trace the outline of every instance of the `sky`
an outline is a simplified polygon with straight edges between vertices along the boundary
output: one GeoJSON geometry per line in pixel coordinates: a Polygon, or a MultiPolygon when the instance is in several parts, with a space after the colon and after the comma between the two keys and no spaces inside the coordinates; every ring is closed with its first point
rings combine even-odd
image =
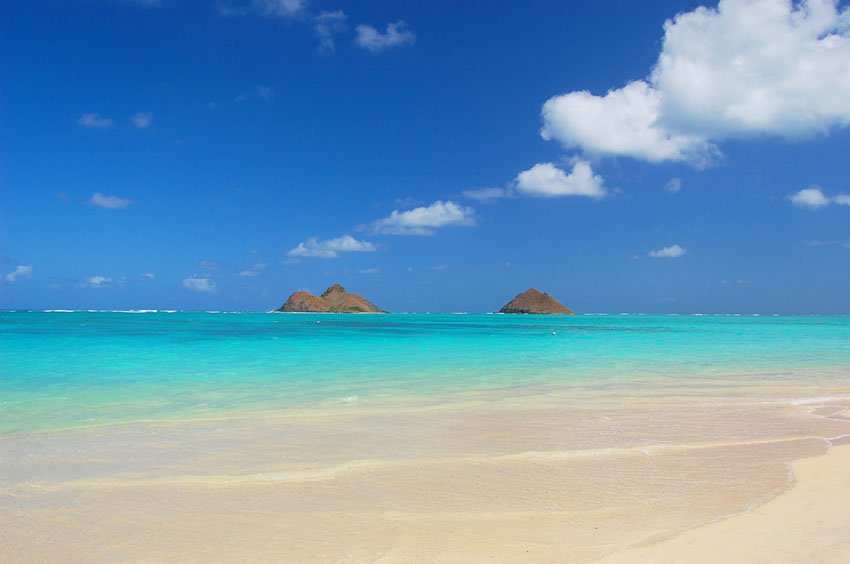
{"type": "Polygon", "coordinates": [[[846,2],[824,0],[624,1],[502,2],[291,0],[7,0],[0,10],[0,309],[102,309],[271,310],[300,288],[318,293],[336,281],[391,311],[494,311],[527,287],[538,287],[579,312],[850,314],[850,10],[846,2]]]}

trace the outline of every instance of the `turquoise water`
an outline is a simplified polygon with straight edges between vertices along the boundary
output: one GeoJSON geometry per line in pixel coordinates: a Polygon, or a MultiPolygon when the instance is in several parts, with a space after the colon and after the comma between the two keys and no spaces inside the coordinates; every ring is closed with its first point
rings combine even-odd
{"type": "Polygon", "coordinates": [[[266,410],[378,404],[398,398],[426,398],[446,394],[574,383],[593,385],[655,379],[749,378],[766,380],[815,379],[822,373],[841,379],[850,372],[850,317],[656,316],[631,315],[531,316],[431,314],[345,315],[321,314],[221,313],[22,312],[0,312],[0,433],[66,428],[131,421],[207,417],[266,410]]]}

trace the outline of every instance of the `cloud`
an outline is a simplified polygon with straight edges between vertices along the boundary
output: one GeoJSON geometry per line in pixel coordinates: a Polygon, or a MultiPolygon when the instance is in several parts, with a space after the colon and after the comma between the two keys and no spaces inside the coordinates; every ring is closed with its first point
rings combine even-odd
{"type": "Polygon", "coordinates": [[[123,209],[129,206],[132,202],[131,200],[112,195],[110,196],[106,196],[99,192],[96,192],[90,199],[88,203],[102,208],[111,209],[123,209]]]}
{"type": "Polygon", "coordinates": [[[151,112],[139,112],[131,116],[130,120],[132,124],[135,128],[142,129],[148,128],[152,122],[153,116],[151,112]]]}
{"type": "Polygon", "coordinates": [[[347,17],[342,10],[332,11],[324,11],[318,14],[315,19],[314,31],[319,40],[319,45],[318,49],[320,53],[332,53],[335,49],[335,43],[334,36],[346,29],[346,21],[347,17]]]}
{"type": "Polygon", "coordinates": [[[353,252],[374,252],[376,249],[375,245],[370,242],[358,240],[348,234],[337,238],[321,241],[314,237],[308,239],[304,242],[300,243],[294,248],[287,252],[287,256],[292,257],[335,258],[342,253],[353,252]]]}
{"type": "Polygon", "coordinates": [[[514,190],[509,188],[495,187],[489,187],[485,188],[463,190],[462,195],[467,198],[475,200],[484,203],[489,203],[500,199],[513,197],[516,195],[514,190]]]}
{"type": "Polygon", "coordinates": [[[212,293],[217,291],[216,283],[212,278],[194,277],[186,278],[181,282],[184,288],[191,291],[205,293],[212,293]]]}
{"type": "Polygon", "coordinates": [[[282,17],[293,17],[301,13],[309,2],[306,0],[253,0],[252,5],[256,11],[265,15],[270,15],[282,17]]]}
{"type": "Polygon", "coordinates": [[[810,187],[801,190],[788,197],[794,205],[798,207],[810,209],[818,209],[829,205],[832,201],[817,187],[810,187]]]}
{"type": "Polygon", "coordinates": [[[648,252],[648,256],[652,258],[678,258],[686,254],[688,250],[676,244],[670,246],[648,252]]]}
{"type": "Polygon", "coordinates": [[[682,185],[681,179],[674,177],[667,182],[664,187],[665,191],[671,194],[677,194],[681,191],[682,185]]]}
{"type": "Polygon", "coordinates": [[[553,97],[544,104],[542,114],[544,125],[540,133],[543,139],[560,141],[566,148],[579,148],[590,155],[625,155],[653,162],[686,160],[690,157],[701,162],[709,150],[704,140],[693,136],[670,133],[659,124],[662,102],[661,93],[642,81],[635,81],[620,89],[611,91],[601,97],[584,91],[553,97]]]}
{"type": "Polygon", "coordinates": [[[551,163],[541,163],[534,165],[531,169],[521,172],[516,178],[516,190],[527,195],[546,197],[573,196],[584,196],[596,198],[601,198],[606,195],[603,180],[600,176],[593,174],[592,167],[587,161],[579,160],[573,166],[572,170],[569,175],[551,163]]]}
{"type": "Polygon", "coordinates": [[[846,206],[850,206],[850,195],[842,193],[840,193],[833,197],[827,196],[819,186],[810,186],[791,195],[788,198],[795,206],[806,209],[814,210],[823,208],[833,204],[846,206]]]}
{"type": "Polygon", "coordinates": [[[449,268],[448,264],[436,264],[438,265],[433,265],[430,270],[439,271],[443,271],[448,269],[449,268]]]}
{"type": "Polygon", "coordinates": [[[31,277],[34,268],[30,265],[17,265],[14,271],[10,272],[5,275],[5,280],[10,283],[15,283],[18,278],[27,277],[31,277]]]}
{"type": "Polygon", "coordinates": [[[265,16],[288,18],[294,18],[301,15],[304,12],[308,2],[307,0],[251,0],[250,2],[230,3],[221,3],[217,4],[218,11],[221,15],[228,16],[235,16],[253,13],[265,16]]]}
{"type": "Polygon", "coordinates": [[[237,273],[237,276],[244,277],[255,277],[260,275],[263,270],[267,268],[267,263],[257,263],[247,269],[241,271],[237,273]]]}
{"type": "Polygon", "coordinates": [[[110,277],[98,275],[95,275],[90,277],[78,285],[81,287],[94,288],[103,288],[111,286],[112,282],[112,278],[110,277]]]}
{"type": "Polygon", "coordinates": [[[407,24],[402,20],[387,24],[386,32],[381,32],[377,29],[369,25],[358,25],[356,28],[356,34],[355,43],[359,46],[375,54],[379,53],[389,48],[413,44],[416,38],[413,32],[405,29],[407,24]]]}
{"type": "Polygon", "coordinates": [[[113,119],[104,117],[97,113],[84,113],[77,119],[77,123],[82,126],[87,128],[104,129],[114,127],[115,123],[113,119]]]}
{"type": "Polygon", "coordinates": [[[387,217],[373,222],[372,227],[375,232],[383,234],[400,235],[433,235],[438,228],[449,226],[469,226],[474,225],[474,208],[462,206],[452,201],[437,201],[429,206],[418,207],[407,211],[394,211],[387,217]]]}
{"type": "Polygon", "coordinates": [[[598,96],[583,90],[553,97],[544,104],[542,136],[593,155],[628,156],[653,162],[686,160],[698,166],[706,165],[720,153],[715,144],[725,139],[770,136],[795,139],[850,125],[850,17],[850,8],[839,10],[834,0],[809,0],[797,3],[786,0],[721,0],[716,9],[700,7],[667,20],[661,51],[649,76],[598,96]]]}
{"type": "Polygon", "coordinates": [[[271,87],[263,85],[257,85],[256,89],[258,97],[265,102],[270,102],[273,97],[274,93],[273,89],[271,87]]]}
{"type": "Polygon", "coordinates": [[[154,280],[157,278],[155,274],[156,273],[149,272],[147,273],[142,273],[141,277],[148,280],[154,280]]]}
{"type": "Polygon", "coordinates": [[[362,275],[372,274],[376,274],[380,273],[380,269],[372,267],[374,268],[369,268],[361,269],[357,272],[362,275]]]}

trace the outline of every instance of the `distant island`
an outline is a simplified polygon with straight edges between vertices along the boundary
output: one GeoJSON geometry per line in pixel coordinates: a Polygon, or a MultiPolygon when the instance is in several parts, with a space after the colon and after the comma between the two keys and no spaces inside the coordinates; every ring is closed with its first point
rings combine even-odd
{"type": "Polygon", "coordinates": [[[531,288],[521,293],[501,308],[500,313],[511,314],[555,314],[574,315],[574,311],[560,303],[547,293],[541,292],[534,288],[531,288]]]}
{"type": "MultiPolygon", "coordinates": [[[[306,291],[297,291],[291,294],[283,304],[276,312],[321,313],[387,313],[361,295],[347,291],[344,287],[336,283],[328,287],[319,297],[306,291]]],[[[575,315],[574,311],[559,302],[547,293],[538,290],[533,287],[519,294],[500,309],[499,313],[510,314],[550,314],[575,315]]]]}
{"type": "Polygon", "coordinates": [[[351,293],[339,284],[334,284],[324,291],[319,297],[305,291],[297,291],[290,295],[283,305],[275,311],[280,312],[325,313],[384,313],[381,309],[359,294],[351,293]]]}

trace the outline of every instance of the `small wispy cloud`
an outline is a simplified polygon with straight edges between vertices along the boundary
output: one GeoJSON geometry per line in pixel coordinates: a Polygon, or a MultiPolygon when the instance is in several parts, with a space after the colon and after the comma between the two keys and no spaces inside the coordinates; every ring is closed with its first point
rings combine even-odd
{"type": "Polygon", "coordinates": [[[154,280],[157,278],[155,273],[151,272],[146,272],[148,273],[144,273],[140,276],[144,279],[149,280],[154,280]]]}
{"type": "Polygon", "coordinates": [[[244,277],[255,277],[260,275],[267,267],[267,263],[257,263],[248,268],[243,270],[237,273],[237,276],[244,277]]]}
{"type": "Polygon", "coordinates": [[[107,196],[97,191],[88,201],[89,204],[106,209],[124,209],[133,203],[130,199],[120,197],[112,195],[107,196]]]}
{"type": "Polygon", "coordinates": [[[318,52],[327,54],[335,52],[335,36],[340,33],[346,30],[346,24],[347,16],[341,9],[334,11],[324,11],[318,14],[315,18],[314,31],[319,41],[318,52]]]}
{"type": "Polygon", "coordinates": [[[674,195],[679,193],[682,188],[682,182],[679,177],[672,178],[665,184],[664,189],[667,192],[674,195]]]}
{"type": "Polygon", "coordinates": [[[31,277],[34,268],[30,265],[21,265],[17,265],[15,269],[11,272],[7,273],[4,278],[8,282],[13,284],[20,278],[25,278],[31,277]]]}
{"type": "Polygon", "coordinates": [[[836,246],[840,246],[844,248],[850,248],[850,241],[832,240],[808,240],[803,242],[807,246],[813,247],[836,246]]]}
{"type": "Polygon", "coordinates": [[[490,203],[501,199],[515,197],[516,193],[514,189],[499,187],[488,187],[484,188],[463,190],[462,195],[466,198],[478,201],[482,203],[490,203]]]}
{"type": "Polygon", "coordinates": [[[100,288],[111,287],[113,279],[111,277],[99,275],[95,275],[88,278],[77,286],[88,288],[100,288]]]}
{"type": "Polygon", "coordinates": [[[256,88],[257,96],[262,100],[267,103],[271,101],[274,95],[274,91],[271,87],[264,85],[258,85],[256,88]]]}
{"type": "Polygon", "coordinates": [[[673,245],[659,249],[650,251],[647,255],[652,258],[678,258],[683,256],[687,253],[686,249],[677,244],[673,244],[673,245]]]}
{"type": "Polygon", "coordinates": [[[358,240],[348,234],[337,238],[322,241],[315,237],[311,237],[287,252],[287,256],[292,257],[299,257],[322,258],[328,259],[338,257],[341,253],[356,252],[373,252],[377,249],[373,243],[366,241],[358,240]]]}
{"type": "Polygon", "coordinates": [[[358,270],[358,273],[362,275],[379,274],[380,270],[377,268],[371,267],[373,268],[367,268],[358,270]]]}
{"type": "Polygon", "coordinates": [[[212,278],[192,276],[194,277],[186,278],[181,282],[184,288],[190,291],[204,293],[212,293],[217,291],[216,283],[212,278]]]}
{"type": "Polygon", "coordinates": [[[139,112],[130,117],[130,121],[133,127],[140,129],[145,129],[149,127],[152,123],[153,115],[151,112],[139,112]]]}
{"type": "Polygon", "coordinates": [[[402,19],[387,25],[386,30],[382,32],[370,25],[361,24],[356,27],[356,35],[355,44],[375,54],[377,54],[389,48],[415,44],[416,37],[414,33],[406,28],[406,24],[402,19]]]}
{"type": "Polygon", "coordinates": [[[219,14],[225,16],[240,16],[250,14],[290,19],[302,15],[308,3],[308,0],[249,0],[247,1],[217,2],[216,7],[219,14]]]}
{"type": "Polygon", "coordinates": [[[101,116],[99,113],[83,113],[77,120],[78,124],[83,127],[97,129],[105,129],[114,127],[115,123],[113,119],[101,116]]]}
{"type": "Polygon", "coordinates": [[[419,207],[405,211],[394,210],[388,217],[373,222],[372,228],[376,233],[394,235],[420,235],[429,236],[434,234],[437,229],[448,226],[474,226],[474,208],[462,206],[452,201],[437,201],[430,205],[419,207]]]}
{"type": "Polygon", "coordinates": [[[129,4],[133,4],[142,6],[147,7],[151,7],[160,6],[163,2],[160,0],[117,0],[123,3],[129,4]]]}

